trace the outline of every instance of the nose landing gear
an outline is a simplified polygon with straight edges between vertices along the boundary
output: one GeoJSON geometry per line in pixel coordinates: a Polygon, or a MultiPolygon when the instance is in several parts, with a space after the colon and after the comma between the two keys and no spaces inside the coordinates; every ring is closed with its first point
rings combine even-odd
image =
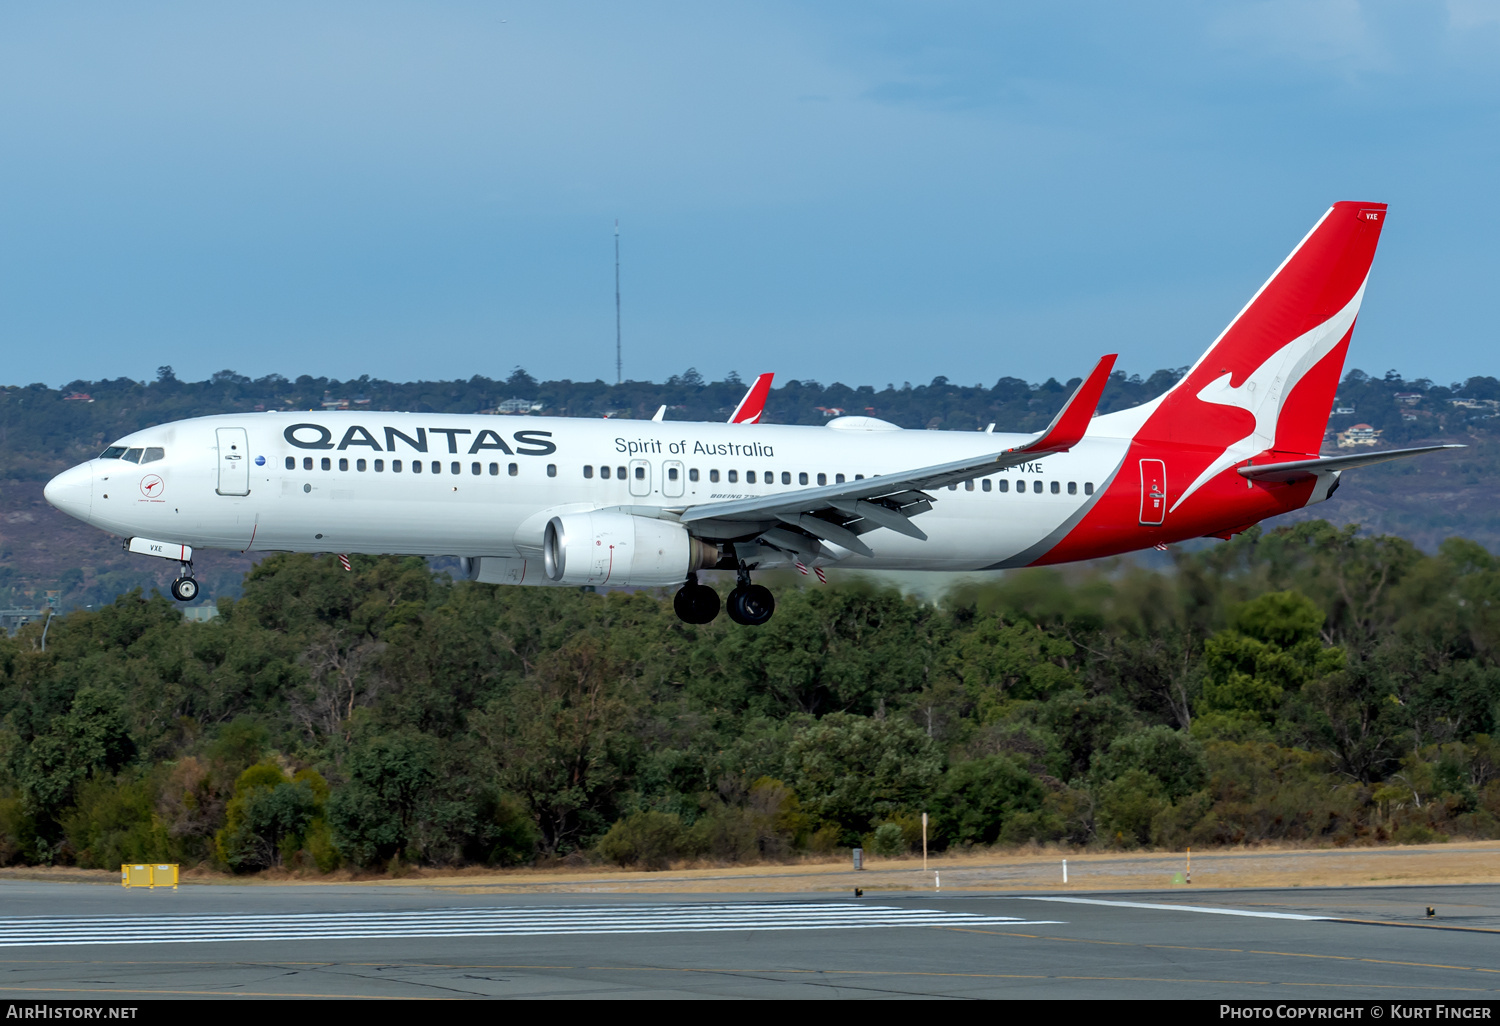
{"type": "Polygon", "coordinates": [[[688,574],[687,581],[674,597],[674,610],[682,621],[692,624],[707,624],[717,617],[720,610],[720,600],[718,594],[711,588],[699,583],[696,572],[688,574]]]}
{"type": "Polygon", "coordinates": [[[199,585],[192,575],[192,562],[183,562],[181,566],[180,575],[170,586],[170,592],[173,598],[183,602],[191,602],[199,595],[199,585]]]}
{"type": "Polygon", "coordinates": [[[756,626],[765,624],[772,616],[775,607],[774,596],[765,586],[752,584],[747,569],[741,564],[737,578],[737,585],[728,596],[726,603],[727,611],[730,618],[741,625],[756,626]]]}

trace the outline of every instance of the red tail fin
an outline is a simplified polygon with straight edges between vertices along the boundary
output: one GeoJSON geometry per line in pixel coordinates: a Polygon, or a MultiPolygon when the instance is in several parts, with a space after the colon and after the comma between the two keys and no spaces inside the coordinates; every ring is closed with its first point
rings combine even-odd
{"type": "Polygon", "coordinates": [[[1321,443],[1386,212],[1385,204],[1342,202],[1334,205],[1178,384],[1157,402],[1135,437],[1142,441],[1218,451],[1173,505],[1180,504],[1203,483],[1230,466],[1268,450],[1315,455],[1321,443]]]}
{"type": "Polygon", "coordinates": [[[728,423],[757,423],[762,415],[774,375],[773,373],[760,374],[729,418],[728,423]]]}

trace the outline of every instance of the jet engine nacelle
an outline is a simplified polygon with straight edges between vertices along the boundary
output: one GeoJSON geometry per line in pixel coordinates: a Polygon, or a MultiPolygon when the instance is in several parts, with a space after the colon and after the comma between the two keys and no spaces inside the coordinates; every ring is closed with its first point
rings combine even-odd
{"type": "Polygon", "coordinates": [[[714,566],[719,557],[715,546],[692,537],[681,523],[609,511],[584,511],[556,515],[546,525],[542,557],[547,577],[556,583],[573,585],[664,586],[682,583],[689,572],[714,566]]]}

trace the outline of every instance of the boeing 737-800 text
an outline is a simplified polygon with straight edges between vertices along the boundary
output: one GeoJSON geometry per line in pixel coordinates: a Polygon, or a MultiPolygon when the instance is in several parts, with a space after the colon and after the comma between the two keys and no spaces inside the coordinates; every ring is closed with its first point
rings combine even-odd
{"type": "Polygon", "coordinates": [[[1132,409],[1094,416],[1115,357],[1104,356],[1047,429],[1037,435],[906,431],[871,417],[842,417],[820,427],[380,413],[274,413],[197,418],[134,432],[48,483],[46,499],[72,516],[126,538],[128,550],[181,562],[173,594],[186,601],[198,593],[191,573],[193,548],[461,556],[470,579],[488,583],[578,586],[677,586],[676,611],[687,622],[708,623],[721,609],[717,592],[697,581],[700,569],[734,570],[739,580],[727,599],[729,615],[740,624],[764,624],[775,607],[770,591],[750,580],[754,570],[791,565],[970,571],[1057,563],[1109,555],[1202,536],[1227,537],[1263,519],[1329,498],[1346,469],[1444,448],[1440,446],[1322,458],[1318,453],[1386,213],[1384,204],[1344,202],[1332,207],[1182,379],[1161,397],[1132,409]]]}

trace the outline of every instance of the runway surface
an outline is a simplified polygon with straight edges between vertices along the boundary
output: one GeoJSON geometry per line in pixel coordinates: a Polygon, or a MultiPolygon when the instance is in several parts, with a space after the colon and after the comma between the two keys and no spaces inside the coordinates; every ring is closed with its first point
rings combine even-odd
{"type": "Polygon", "coordinates": [[[152,891],[9,880],[0,884],[0,999],[119,1000],[150,997],[587,998],[662,997],[931,997],[1482,1000],[1500,999],[1500,886],[1460,886],[1028,895],[905,893],[789,898],[453,894],[422,886],[204,886],[152,891]]]}

